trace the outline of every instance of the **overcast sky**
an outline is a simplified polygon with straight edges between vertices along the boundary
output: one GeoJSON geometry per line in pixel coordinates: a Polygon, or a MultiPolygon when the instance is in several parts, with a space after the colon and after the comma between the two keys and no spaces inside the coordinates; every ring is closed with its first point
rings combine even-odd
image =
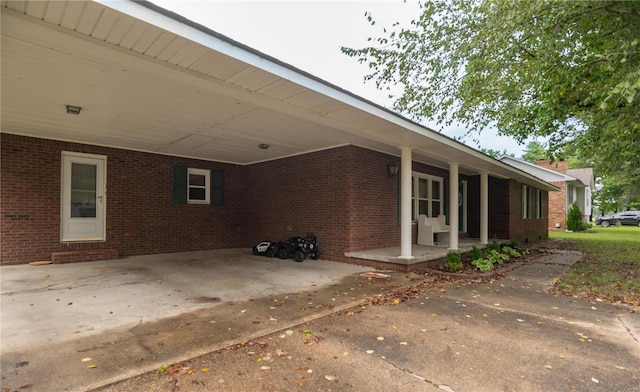
{"type": "MultiPolygon", "coordinates": [[[[379,36],[384,26],[390,27],[396,21],[408,27],[409,22],[419,15],[419,7],[415,1],[355,1],[327,1],[323,0],[309,1],[298,0],[280,1],[269,0],[239,1],[203,0],[150,0],[156,4],[240,42],[385,107],[392,106],[387,92],[378,91],[373,82],[364,83],[363,78],[369,68],[340,52],[340,46],[359,48],[367,45],[367,38],[379,36]],[[372,27],[364,16],[368,10],[378,22],[372,27]]],[[[488,129],[480,135],[480,146],[501,151],[505,149],[519,157],[523,148],[510,138],[496,136],[495,130],[488,129]]],[[[463,134],[464,130],[454,127],[444,129],[434,123],[427,123],[428,127],[452,137],[463,134]]],[[[479,148],[472,140],[465,140],[468,145],[479,148]]]]}

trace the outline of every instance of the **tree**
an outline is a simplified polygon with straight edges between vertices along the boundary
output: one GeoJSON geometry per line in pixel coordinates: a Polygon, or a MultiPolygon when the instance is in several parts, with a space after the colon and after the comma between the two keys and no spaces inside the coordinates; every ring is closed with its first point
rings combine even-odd
{"type": "Polygon", "coordinates": [[[574,231],[583,231],[587,229],[587,226],[582,217],[582,213],[579,208],[578,204],[575,201],[571,206],[567,214],[566,226],[567,230],[574,231]]]}
{"type": "Polygon", "coordinates": [[[496,159],[500,158],[502,156],[507,155],[511,155],[506,151],[508,150],[504,149],[501,151],[496,149],[484,148],[480,147],[479,150],[483,153],[496,159]]]}
{"type": "Polygon", "coordinates": [[[524,150],[524,154],[522,155],[522,159],[528,162],[534,163],[538,160],[546,157],[546,150],[543,144],[539,142],[535,141],[530,141],[526,146],[524,150]]]}
{"type": "MultiPolygon", "coordinates": [[[[380,38],[370,38],[371,46],[360,49],[342,48],[342,52],[369,65],[371,72],[364,80],[373,80],[381,90],[403,85],[403,91],[395,98],[394,109],[417,120],[431,119],[442,125],[460,123],[476,135],[488,127],[497,127],[499,133],[512,136],[522,143],[529,137],[542,137],[548,139],[548,155],[552,160],[562,156],[564,147],[571,146],[585,159],[598,158],[603,173],[615,173],[628,179],[627,195],[640,194],[640,1],[563,1],[541,0],[518,1],[494,0],[431,0],[421,5],[422,13],[406,28],[396,25],[382,31],[380,38]]],[[[375,18],[367,13],[370,23],[375,26],[375,18]]]]}

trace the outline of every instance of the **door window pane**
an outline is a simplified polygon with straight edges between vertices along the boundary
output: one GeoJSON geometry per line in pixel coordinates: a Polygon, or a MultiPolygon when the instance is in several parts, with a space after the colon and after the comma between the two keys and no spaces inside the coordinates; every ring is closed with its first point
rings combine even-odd
{"type": "Polygon", "coordinates": [[[71,217],[96,217],[96,201],[97,191],[96,187],[97,181],[97,169],[96,165],[72,163],[71,172],[71,217]]]}

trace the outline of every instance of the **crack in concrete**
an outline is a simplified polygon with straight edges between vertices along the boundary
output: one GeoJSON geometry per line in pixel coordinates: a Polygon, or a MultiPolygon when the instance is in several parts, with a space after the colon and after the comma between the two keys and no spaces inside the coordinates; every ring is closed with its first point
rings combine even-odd
{"type": "Polygon", "coordinates": [[[395,368],[405,373],[411,374],[412,376],[421,381],[423,381],[439,389],[443,390],[447,392],[456,392],[452,388],[447,385],[443,384],[438,384],[438,383],[418,374],[413,371],[409,369],[398,366],[397,364],[389,360],[382,356],[381,359],[395,368]]]}
{"type": "Polygon", "coordinates": [[[628,327],[624,321],[620,316],[621,315],[617,315],[616,317],[619,321],[628,334],[634,341],[639,342],[640,342],[638,338],[634,335],[633,330],[629,327],[628,327]]]}

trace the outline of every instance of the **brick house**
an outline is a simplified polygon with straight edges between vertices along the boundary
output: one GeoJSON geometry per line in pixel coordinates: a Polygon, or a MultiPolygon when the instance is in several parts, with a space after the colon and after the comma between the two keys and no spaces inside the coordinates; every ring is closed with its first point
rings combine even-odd
{"type": "Polygon", "coordinates": [[[470,237],[485,243],[491,238],[533,241],[546,237],[548,192],[558,189],[548,183],[317,78],[145,1],[99,2],[24,1],[2,3],[2,91],[0,157],[0,235],[2,264],[26,263],[34,260],[85,261],[135,255],[226,248],[248,248],[262,239],[281,239],[314,231],[321,242],[323,259],[354,263],[348,252],[400,246],[399,259],[411,259],[411,245],[416,242],[416,215],[446,215],[451,229],[449,248],[458,250],[459,238],[470,237]]]}
{"type": "Polygon", "coordinates": [[[592,215],[592,195],[596,188],[592,168],[567,169],[567,161],[550,162],[541,158],[535,164],[504,155],[500,160],[522,170],[538,177],[556,186],[560,190],[549,194],[548,216],[549,230],[566,228],[566,221],[568,212],[573,202],[577,203],[585,222],[590,222],[592,215]]]}

